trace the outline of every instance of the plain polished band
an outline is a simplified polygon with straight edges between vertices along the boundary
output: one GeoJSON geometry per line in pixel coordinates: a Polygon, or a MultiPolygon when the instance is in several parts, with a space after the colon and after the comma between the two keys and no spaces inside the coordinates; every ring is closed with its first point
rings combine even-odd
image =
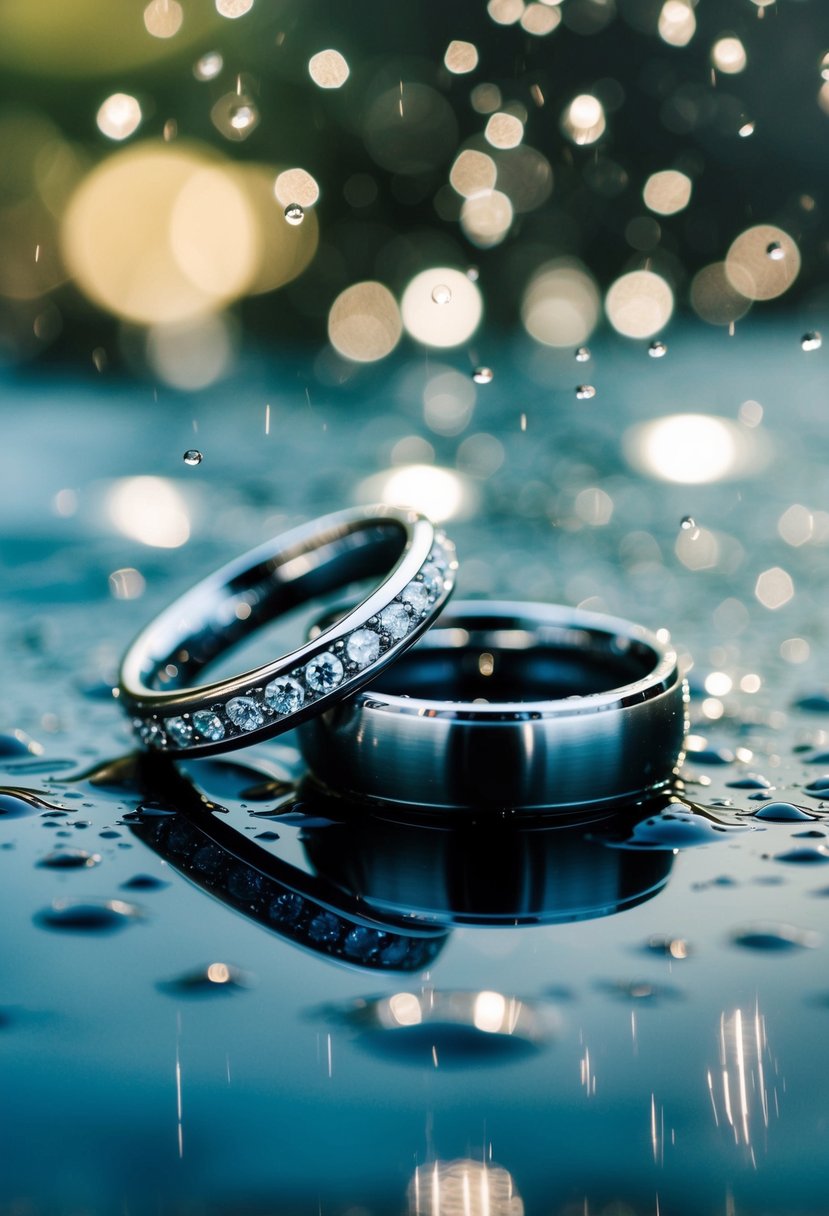
{"type": "Polygon", "coordinates": [[[380,506],[336,513],[305,524],[249,552],[196,585],[157,617],[131,644],[122,662],[118,697],[138,736],[147,747],[173,754],[198,756],[240,748],[288,730],[374,678],[429,626],[451,593],[457,566],[453,544],[424,517],[412,511],[380,506]],[[355,607],[309,642],[263,666],[217,682],[191,686],[201,670],[260,627],[309,600],[367,579],[380,577],[379,585],[355,607]]]}
{"type": "Polygon", "coordinates": [[[630,799],[668,783],[683,759],[688,693],[676,652],[652,633],[632,623],[586,611],[542,604],[465,602],[445,614],[392,674],[301,727],[300,744],[313,775],[324,785],[347,796],[442,810],[498,809],[528,811],[595,806],[630,799]],[[510,699],[493,700],[499,694],[499,683],[510,699]]]}

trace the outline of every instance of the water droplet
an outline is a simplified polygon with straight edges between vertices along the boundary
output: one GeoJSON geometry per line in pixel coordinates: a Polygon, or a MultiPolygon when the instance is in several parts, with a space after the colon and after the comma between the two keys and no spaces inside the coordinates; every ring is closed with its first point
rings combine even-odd
{"type": "Polygon", "coordinates": [[[146,891],[159,890],[168,887],[170,884],[155,876],[146,874],[138,874],[121,884],[122,889],[146,891]]]}
{"type": "Polygon", "coordinates": [[[237,967],[223,962],[213,962],[205,967],[186,972],[175,979],[158,984],[159,989],[172,995],[201,997],[206,996],[226,995],[243,990],[251,986],[252,977],[237,967]]]}
{"type": "Polygon", "coordinates": [[[255,124],[258,118],[257,110],[252,104],[245,102],[241,102],[231,106],[228,111],[228,120],[232,128],[237,131],[245,131],[255,124]]]}
{"type": "Polygon", "coordinates": [[[802,350],[808,352],[815,351],[821,348],[822,344],[822,338],[820,333],[816,331],[811,331],[804,334],[801,340],[801,346],[802,350]]]}
{"type": "Polygon", "coordinates": [[[779,241],[771,241],[766,248],[766,253],[769,258],[774,261],[782,261],[785,257],[785,251],[779,241]]]}
{"type": "Polygon", "coordinates": [[[667,935],[653,935],[646,941],[646,949],[651,952],[665,955],[673,959],[680,960],[687,959],[692,952],[692,948],[685,939],[672,937],[667,935]]]}
{"type": "Polygon", "coordinates": [[[728,749],[723,747],[708,747],[697,751],[689,752],[689,759],[693,760],[694,764],[723,765],[727,765],[733,763],[735,759],[735,754],[728,749]]]}
{"type": "Polygon", "coordinates": [[[595,386],[584,384],[577,386],[575,390],[576,399],[585,400],[594,398],[596,394],[595,386]]]}
{"type": "Polygon", "coordinates": [[[448,304],[452,298],[452,293],[450,288],[445,284],[438,284],[433,289],[431,295],[432,299],[436,304],[443,305],[448,304]]]}
{"type": "Polygon", "coordinates": [[[747,138],[754,134],[755,128],[755,123],[752,119],[743,123],[738,129],[738,135],[742,138],[747,138]]]}
{"type": "Polygon", "coordinates": [[[725,825],[706,815],[692,811],[680,805],[673,806],[636,824],[630,836],[621,847],[636,849],[674,849],[714,843],[727,834],[748,831],[745,827],[725,825]]]}
{"type": "Polygon", "coordinates": [[[775,855],[774,860],[789,864],[807,865],[826,864],[829,860],[829,854],[824,848],[800,847],[775,855]]]}
{"type": "Polygon", "coordinates": [[[183,462],[189,466],[198,466],[203,461],[203,455],[198,449],[189,449],[183,453],[183,462]]]}
{"type": "Polygon", "coordinates": [[[494,372],[488,367],[481,366],[476,368],[472,374],[472,378],[475,383],[482,384],[487,384],[491,383],[494,377],[494,372]]]}
{"type": "Polygon", "coordinates": [[[275,841],[279,839],[279,834],[273,831],[264,831],[256,834],[255,839],[271,842],[275,841]]]}
{"type": "Polygon", "coordinates": [[[42,926],[55,930],[105,933],[118,931],[142,916],[141,910],[135,905],[119,900],[89,900],[62,899],[53,901],[51,905],[36,915],[35,921],[42,926]]]}
{"type": "Polygon", "coordinates": [[[804,787],[804,792],[811,797],[823,799],[829,796],[829,774],[824,774],[814,780],[804,787]]]}
{"type": "Polygon", "coordinates": [[[472,265],[467,268],[466,276],[470,282],[477,282],[479,279],[479,267],[472,265]]]}
{"type": "Polygon", "coordinates": [[[748,949],[783,952],[803,948],[816,948],[820,943],[820,936],[813,931],[801,929],[786,923],[760,921],[737,930],[732,935],[733,943],[748,949]]]}
{"type": "Polygon", "coordinates": [[[829,712],[829,694],[822,691],[816,692],[804,695],[794,701],[794,707],[807,712],[820,713],[825,713],[829,712]]]}
{"type": "Polygon", "coordinates": [[[14,730],[8,733],[0,733],[0,758],[36,755],[42,754],[43,748],[41,744],[37,743],[21,730],[14,730]]]}
{"type": "Polygon", "coordinates": [[[656,359],[664,357],[667,353],[667,344],[660,340],[654,340],[649,344],[648,351],[650,357],[656,359]]]}
{"type": "Polygon", "coordinates": [[[305,215],[303,208],[297,203],[291,203],[286,206],[284,210],[284,216],[287,222],[293,226],[298,226],[303,222],[305,215]]]}
{"type": "Polygon", "coordinates": [[[692,533],[692,540],[699,536],[699,529],[694,518],[691,516],[684,516],[680,522],[680,529],[684,532],[692,533]]]}
{"type": "Polygon", "coordinates": [[[589,361],[591,357],[591,353],[588,347],[584,346],[581,346],[576,349],[575,358],[577,362],[582,363],[589,361]]]}
{"type": "Polygon", "coordinates": [[[68,869],[90,868],[101,863],[102,857],[98,854],[90,853],[84,850],[75,848],[65,848],[56,850],[47,854],[37,863],[41,868],[68,869]]]}
{"type": "Polygon", "coordinates": [[[208,81],[214,79],[222,71],[223,65],[223,58],[220,52],[216,51],[212,51],[205,54],[199,58],[193,68],[194,76],[200,81],[208,81]]]}
{"type": "Polygon", "coordinates": [[[727,783],[728,788],[743,790],[768,790],[773,788],[770,782],[763,775],[752,773],[747,773],[743,777],[727,783]]]}

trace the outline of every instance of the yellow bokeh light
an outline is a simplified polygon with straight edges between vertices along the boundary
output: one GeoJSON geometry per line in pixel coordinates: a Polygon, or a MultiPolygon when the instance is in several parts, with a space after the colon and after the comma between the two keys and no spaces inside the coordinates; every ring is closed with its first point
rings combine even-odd
{"type": "Polygon", "coordinates": [[[745,49],[740,39],[734,36],[726,36],[717,40],[714,44],[711,51],[711,59],[715,68],[723,74],[737,74],[743,71],[747,64],[747,57],[745,49]]]}
{"type": "Polygon", "coordinates": [[[312,206],[318,201],[320,192],[318,183],[314,177],[304,169],[298,168],[292,168],[281,172],[277,177],[274,184],[274,195],[284,208],[292,204],[297,204],[304,208],[312,206]]]}
{"type": "Polygon", "coordinates": [[[534,36],[546,36],[557,28],[562,21],[561,12],[558,7],[552,7],[545,3],[529,3],[520,18],[521,27],[528,33],[534,36]]]}
{"type": "Polygon", "coordinates": [[[439,1161],[418,1168],[409,1186],[408,1201],[408,1216],[524,1216],[525,1208],[511,1176],[506,1170],[489,1162],[464,1159],[444,1163],[439,1161]]]}
{"type": "Polygon", "coordinates": [[[427,346],[445,348],[457,346],[467,341],[477,328],[483,314],[483,302],[480,290],[462,271],[448,267],[437,267],[422,272],[414,277],[405,289],[401,302],[402,323],[412,337],[427,346]],[[445,302],[437,303],[434,294],[436,285],[449,290],[450,298],[445,302]]]}
{"type": "Polygon", "coordinates": [[[507,1001],[502,994],[492,991],[482,991],[476,994],[473,1011],[473,1021],[475,1028],[485,1033],[500,1033],[504,1027],[504,1023],[507,1017],[507,1001]]]}
{"type": "Polygon", "coordinates": [[[516,147],[520,144],[524,133],[524,127],[520,119],[513,115],[505,112],[497,112],[488,119],[485,130],[485,139],[494,147],[501,149],[508,149],[516,147]]]}
{"type": "Polygon", "coordinates": [[[523,0],[488,0],[487,7],[488,14],[495,23],[501,25],[511,25],[517,23],[523,14],[525,6],[523,0]]]}
{"type": "Polygon", "coordinates": [[[215,0],[215,7],[220,16],[229,19],[237,19],[246,15],[253,7],[254,0],[215,0]]]}
{"type": "Polygon", "coordinates": [[[459,153],[450,170],[449,181],[456,192],[465,198],[484,192],[491,191],[495,185],[497,174],[496,162],[486,153],[470,149],[465,149],[459,153]]]}
{"type": "Polygon", "coordinates": [[[755,595],[758,601],[769,610],[774,611],[782,607],[794,597],[795,591],[793,580],[786,570],[780,567],[773,567],[764,571],[758,576],[755,587],[755,595]]]}
{"type": "Polygon", "coordinates": [[[234,179],[243,191],[256,219],[261,244],[260,252],[253,279],[248,288],[248,294],[256,295],[274,290],[296,278],[310,263],[318,247],[319,227],[316,212],[312,209],[307,212],[301,224],[295,226],[285,222],[274,222],[274,172],[272,167],[258,164],[237,164],[232,169],[234,179]]]}
{"type": "Polygon", "coordinates": [[[121,533],[146,545],[159,548],[178,548],[185,544],[190,535],[189,513],[182,495],[172,481],[154,476],[139,476],[120,480],[111,487],[107,497],[107,508],[111,521],[121,533]]]}
{"type": "Polygon", "coordinates": [[[457,75],[469,73],[477,67],[479,58],[476,46],[472,43],[460,40],[453,40],[448,46],[444,56],[445,67],[452,73],[457,75]]]}
{"type": "Polygon", "coordinates": [[[147,337],[147,359],[152,370],[164,383],[183,391],[197,391],[215,382],[230,371],[235,353],[234,334],[229,321],[221,316],[209,315],[191,322],[150,328],[147,337]]]}
{"type": "Polygon", "coordinates": [[[436,522],[444,522],[450,519],[467,518],[477,510],[479,499],[477,489],[469,478],[452,469],[431,465],[414,464],[401,466],[368,478],[357,487],[355,502],[376,501],[395,506],[406,506],[420,511],[436,522]]]}
{"type": "Polygon", "coordinates": [[[751,307],[751,300],[735,288],[727,276],[725,262],[716,262],[702,268],[695,276],[691,283],[690,298],[693,309],[701,319],[710,324],[731,325],[745,315],[751,307]]]}
{"type": "MultiPolygon", "coordinates": [[[[766,466],[770,457],[769,447],[759,433],[745,430],[729,419],[711,415],[685,413],[670,415],[630,428],[625,434],[623,442],[626,458],[633,467],[658,479],[679,484],[694,485],[711,483],[730,478],[757,474],[766,466]]],[[[679,539],[696,544],[703,529],[682,529],[679,539]]]]}
{"type": "Polygon", "coordinates": [[[97,111],[96,123],[101,133],[113,140],[121,141],[127,138],[137,130],[142,120],[142,112],[138,100],[129,94],[115,93],[106,98],[97,111]]]}
{"type": "Polygon", "coordinates": [[[168,324],[192,318],[214,310],[244,292],[256,273],[259,251],[258,228],[247,198],[226,169],[199,150],[152,141],[116,153],[89,173],[71,197],[63,221],[61,239],[64,261],[83,293],[112,313],[141,324],[168,324]]]}
{"type": "Polygon", "coordinates": [[[422,1012],[420,1000],[415,994],[408,992],[400,992],[392,995],[388,1001],[389,1012],[394,1023],[399,1026],[409,1026],[418,1025],[422,1020],[422,1012]]]}
{"type": "Polygon", "coordinates": [[[656,214],[665,215],[674,214],[686,208],[691,198],[692,184],[691,179],[685,174],[676,170],[663,170],[650,175],[643,189],[643,199],[647,207],[656,214]]]}
{"type": "Polygon", "coordinates": [[[773,225],[761,224],[748,229],[737,237],[729,248],[725,261],[726,274],[733,287],[750,300],[762,301],[778,297],[792,285],[799,273],[801,262],[800,252],[794,240],[783,230],[773,225]]]}
{"type": "Polygon", "coordinates": [[[650,271],[641,270],[631,272],[622,276],[613,283],[606,296],[605,305],[608,318],[616,331],[630,338],[642,339],[650,337],[662,330],[672,315],[674,303],[673,293],[668,283],[660,276],[650,271]]]}
{"type": "Polygon", "coordinates": [[[460,219],[461,227],[468,240],[480,248],[490,248],[500,243],[506,236],[511,226],[513,218],[513,206],[508,196],[501,191],[492,190],[480,193],[466,199],[462,207],[460,219]]]}
{"type": "Polygon", "coordinates": [[[691,3],[686,0],[665,0],[658,18],[658,32],[663,41],[669,45],[677,47],[684,47],[691,41],[696,30],[696,20],[691,3]]]}
{"type": "Polygon", "coordinates": [[[338,89],[345,83],[350,74],[349,66],[345,58],[338,50],[328,48],[313,55],[308,64],[308,70],[311,78],[318,87],[325,89],[338,89]]]}
{"type": "Polygon", "coordinates": [[[543,344],[555,347],[577,346],[586,341],[596,326],[600,313],[600,296],[595,282],[580,263],[567,259],[556,259],[542,266],[531,279],[525,291],[521,308],[522,323],[530,336],[543,344]]]}
{"type": "Polygon", "coordinates": [[[161,39],[167,39],[175,36],[181,28],[184,16],[182,6],[175,0],[151,0],[144,10],[143,17],[145,28],[151,36],[161,39]]]}
{"type": "Polygon", "coordinates": [[[606,130],[606,121],[604,109],[599,99],[590,94],[582,94],[575,97],[562,115],[561,126],[564,133],[577,145],[589,145],[595,143],[606,130]]]}
{"type": "Polygon", "coordinates": [[[328,323],[328,335],[332,345],[343,356],[356,362],[373,362],[386,356],[395,348],[402,334],[400,311],[393,295],[383,284],[375,281],[364,281],[346,288],[335,300],[329,312],[328,323]]]}

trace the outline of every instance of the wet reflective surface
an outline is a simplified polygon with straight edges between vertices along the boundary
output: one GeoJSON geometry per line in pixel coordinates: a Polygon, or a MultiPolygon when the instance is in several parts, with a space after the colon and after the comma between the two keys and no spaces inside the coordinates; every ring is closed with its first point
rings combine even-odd
{"type": "MultiPolygon", "coordinates": [[[[803,326],[778,323],[715,340],[678,329],[661,359],[604,337],[590,342],[596,401],[575,403],[573,353],[527,352],[520,339],[485,349],[496,376],[479,392],[464,436],[436,436],[419,414],[424,386],[445,368],[400,360],[336,388],[314,387],[310,410],[278,405],[273,386],[313,381],[310,365],[250,365],[229,409],[225,393],[206,393],[197,403],[199,466],[181,462],[194,428],[187,408],[117,383],[6,381],[5,439],[23,458],[6,464],[2,489],[2,702],[0,706],[0,900],[4,924],[0,1040],[4,1086],[2,1211],[30,1213],[568,1213],[817,1213],[826,1205],[826,913],[829,888],[829,701],[825,673],[824,420],[811,409],[825,376],[823,351],[801,352],[803,326]],[[306,780],[291,737],[228,757],[176,767],[136,759],[110,688],[119,654],[139,625],[203,572],[298,519],[358,501],[424,462],[411,485],[458,539],[461,594],[557,600],[612,612],[664,629],[692,656],[692,732],[680,789],[656,801],[574,821],[481,816],[451,828],[433,816],[377,814],[320,796],[306,780]],[[695,479],[655,478],[662,449],[633,429],[644,420],[698,417],[723,420],[676,460],[695,479]],[[271,398],[270,436],[264,436],[264,382],[271,398]]],[[[250,653],[303,636],[300,618],[249,645],[250,653]]]]}

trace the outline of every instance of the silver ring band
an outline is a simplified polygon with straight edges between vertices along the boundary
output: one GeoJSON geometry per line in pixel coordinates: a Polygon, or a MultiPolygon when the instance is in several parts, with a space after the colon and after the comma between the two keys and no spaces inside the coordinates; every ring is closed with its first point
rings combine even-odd
{"type": "Polygon", "coordinates": [[[591,807],[629,799],[669,783],[683,758],[688,692],[676,653],[656,635],[630,622],[575,609],[540,604],[465,602],[444,615],[403,662],[364,691],[304,725],[299,733],[301,749],[314,777],[330,789],[354,797],[440,810],[497,809],[523,811],[591,807]]]}
{"type": "Polygon", "coordinates": [[[286,731],[372,680],[429,626],[451,593],[457,564],[453,545],[428,519],[414,512],[381,506],[332,514],[299,527],[235,560],[201,582],[159,615],[131,644],[122,661],[118,697],[139,739],[148,747],[175,755],[199,756],[236,749],[286,731]],[[370,595],[311,641],[261,667],[217,682],[190,686],[198,673],[251,633],[304,602],[380,574],[383,581],[370,595]]]}

